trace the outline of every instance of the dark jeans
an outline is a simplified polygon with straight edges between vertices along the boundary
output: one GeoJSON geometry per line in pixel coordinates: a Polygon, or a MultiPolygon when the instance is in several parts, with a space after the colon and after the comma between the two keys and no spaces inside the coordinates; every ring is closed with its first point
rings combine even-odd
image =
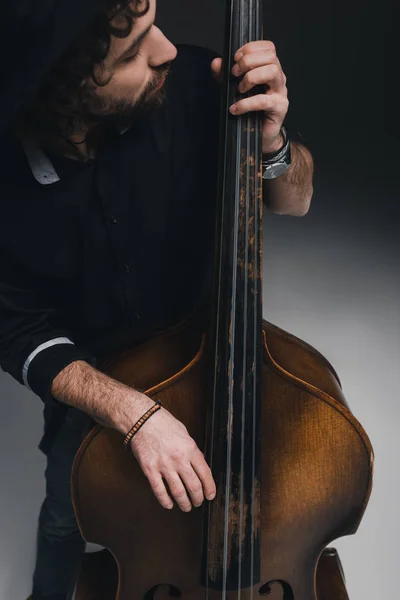
{"type": "Polygon", "coordinates": [[[45,472],[46,484],[46,495],[40,511],[37,536],[36,562],[33,579],[33,589],[32,600],[70,600],[73,595],[80,565],[86,545],[81,535],[74,513],[71,496],[70,479],[73,459],[82,441],[94,423],[90,417],[78,409],[69,408],[63,425],[54,442],[52,447],[47,456],[47,464],[45,472]]]}

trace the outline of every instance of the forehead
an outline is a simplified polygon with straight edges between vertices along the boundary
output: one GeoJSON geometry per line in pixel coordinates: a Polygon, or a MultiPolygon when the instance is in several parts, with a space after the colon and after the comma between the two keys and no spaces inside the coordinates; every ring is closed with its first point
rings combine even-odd
{"type": "MultiPolygon", "coordinates": [[[[140,2],[132,2],[131,7],[134,13],[139,12],[143,12],[148,5],[148,9],[143,16],[133,18],[132,30],[125,37],[111,36],[109,53],[107,59],[116,60],[125,50],[131,46],[133,41],[153,23],[155,19],[156,9],[156,0],[143,0],[140,2]]],[[[127,17],[123,15],[113,18],[112,26],[122,31],[126,30],[128,23],[127,17]]]]}
{"type": "MultiPolygon", "coordinates": [[[[137,17],[133,16],[133,25],[131,33],[139,34],[150,23],[155,20],[156,4],[156,0],[142,0],[139,2],[132,2],[129,4],[134,15],[137,13],[145,13],[141,16],[137,17]]],[[[127,26],[127,16],[123,14],[116,17],[111,21],[113,26],[123,31],[127,26]]],[[[124,37],[120,40],[116,38],[117,41],[124,41],[124,37]]]]}

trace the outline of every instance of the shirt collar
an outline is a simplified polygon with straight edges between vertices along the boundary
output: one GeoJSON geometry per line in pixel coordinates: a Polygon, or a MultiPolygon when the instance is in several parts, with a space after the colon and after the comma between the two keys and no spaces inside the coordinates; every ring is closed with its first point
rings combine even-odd
{"type": "MultiPolygon", "coordinates": [[[[59,182],[60,178],[51,160],[34,140],[25,136],[21,141],[24,152],[31,170],[32,174],[37,182],[42,185],[50,185],[59,182]]],[[[122,135],[128,131],[131,128],[132,122],[127,125],[121,126],[117,128],[119,134],[122,135]]]]}

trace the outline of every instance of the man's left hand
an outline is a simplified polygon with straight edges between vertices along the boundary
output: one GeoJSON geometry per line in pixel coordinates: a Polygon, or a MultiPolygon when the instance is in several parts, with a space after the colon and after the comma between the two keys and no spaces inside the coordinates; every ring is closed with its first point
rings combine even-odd
{"type": "MultiPolygon", "coordinates": [[[[263,140],[262,149],[263,153],[271,153],[281,149],[284,140],[281,131],[281,127],[287,113],[289,104],[286,83],[286,78],[277,55],[274,43],[270,41],[254,41],[246,44],[237,50],[234,56],[235,63],[232,70],[233,75],[242,78],[238,86],[239,92],[244,93],[250,91],[255,85],[265,85],[265,92],[240,100],[230,107],[230,112],[235,115],[242,115],[252,111],[263,111],[265,115],[263,122],[263,140]]],[[[222,81],[222,58],[215,58],[211,64],[212,75],[220,82],[222,81]]]]}

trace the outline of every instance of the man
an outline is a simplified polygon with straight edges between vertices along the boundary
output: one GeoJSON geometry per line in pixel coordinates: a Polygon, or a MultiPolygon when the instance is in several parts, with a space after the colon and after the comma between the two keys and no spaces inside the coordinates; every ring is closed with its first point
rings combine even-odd
{"type": "MultiPolygon", "coordinates": [[[[69,478],[74,454],[95,420],[124,434],[155,404],[148,396],[109,378],[96,369],[96,362],[113,348],[144,339],[180,319],[210,294],[213,215],[217,177],[220,58],[206,49],[189,46],[175,47],[155,25],[156,0],[70,2],[16,3],[10,1],[9,16],[2,40],[18,41],[13,60],[2,79],[6,84],[1,97],[3,134],[1,176],[3,212],[0,227],[0,362],[3,369],[35,392],[44,402],[45,432],[39,447],[47,456],[46,495],[39,518],[37,555],[32,600],[64,600],[71,598],[84,546],[71,505],[69,478]]],[[[129,443],[160,504],[169,510],[175,501],[184,512],[215,497],[215,484],[205,458],[182,423],[164,408],[157,410],[129,443]]],[[[263,149],[267,172],[284,147],[285,131],[282,127],[288,108],[286,80],[272,42],[259,40],[236,50],[234,72],[244,93],[257,84],[265,84],[265,93],[241,100],[229,110],[235,115],[264,110],[263,149]]],[[[312,195],[313,160],[307,148],[292,140],[290,144],[291,158],[281,175],[264,179],[264,202],[272,212],[300,216],[307,213],[312,195]]]]}

